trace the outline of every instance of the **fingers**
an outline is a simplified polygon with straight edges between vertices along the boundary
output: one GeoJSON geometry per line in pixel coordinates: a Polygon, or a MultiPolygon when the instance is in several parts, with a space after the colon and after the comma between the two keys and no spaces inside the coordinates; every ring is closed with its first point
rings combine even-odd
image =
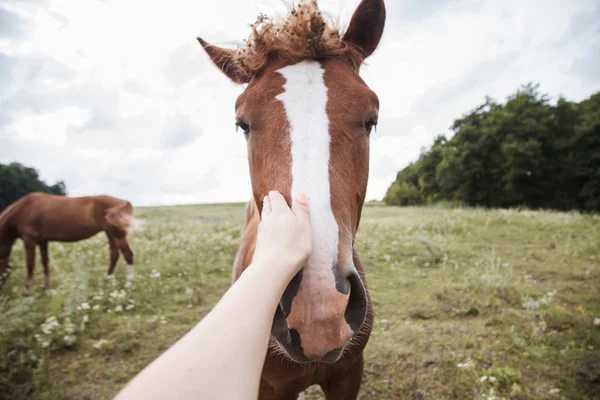
{"type": "MultiPolygon", "coordinates": [[[[273,212],[277,213],[286,212],[290,210],[284,197],[277,191],[271,191],[263,200],[262,220],[273,212]]],[[[304,193],[300,193],[293,202],[292,207],[292,211],[300,221],[309,221],[309,210],[307,197],[304,193]]]]}
{"type": "Polygon", "coordinates": [[[281,213],[289,210],[289,208],[286,202],[284,197],[282,196],[280,192],[273,190],[274,191],[270,191],[269,195],[271,206],[271,208],[272,212],[281,213]]]}
{"type": "Polygon", "coordinates": [[[304,222],[309,221],[310,216],[309,213],[308,201],[306,196],[304,193],[300,193],[296,198],[293,203],[292,210],[293,212],[299,220],[304,222]]]}
{"type": "Polygon", "coordinates": [[[269,196],[265,196],[263,200],[263,205],[262,212],[261,216],[263,220],[265,218],[269,215],[270,215],[272,210],[271,203],[269,196]]]}

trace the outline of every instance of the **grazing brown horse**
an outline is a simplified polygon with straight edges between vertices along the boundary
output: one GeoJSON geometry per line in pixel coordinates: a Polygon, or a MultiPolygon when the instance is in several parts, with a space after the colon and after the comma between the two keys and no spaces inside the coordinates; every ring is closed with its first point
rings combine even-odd
{"type": "Polygon", "coordinates": [[[280,190],[289,204],[301,191],[308,195],[313,233],[313,252],[307,263],[286,289],[274,318],[269,349],[261,378],[259,398],[264,399],[294,399],[310,385],[319,384],[329,400],[357,398],[363,372],[363,351],[372,330],[372,305],[366,286],[365,276],[354,245],[366,191],[369,167],[369,134],[377,123],[379,104],[378,98],[359,76],[359,69],[364,60],[376,50],[382,35],[385,21],[384,0],[363,0],[358,7],[344,35],[326,23],[314,0],[300,3],[279,23],[260,15],[249,41],[237,50],[219,48],[197,38],[212,60],[232,82],[248,84],[236,103],[236,125],[244,131],[247,142],[253,197],[248,205],[246,226],[233,268],[233,281],[237,280],[252,261],[263,198],[272,189],[280,190]]]}
{"type": "Polygon", "coordinates": [[[26,291],[30,290],[35,264],[36,245],[39,245],[45,277],[44,288],[49,286],[49,266],[48,241],[73,242],[89,238],[101,231],[106,232],[110,247],[110,263],[107,275],[112,275],[119,257],[119,250],[122,252],[128,265],[127,272],[127,280],[134,279],[133,254],[126,239],[127,232],[134,220],[132,204],[127,201],[108,196],[97,196],[72,198],[41,193],[30,193],[9,206],[0,216],[0,277],[5,278],[10,270],[9,260],[12,247],[17,237],[22,239],[26,250],[27,270],[26,291]]]}

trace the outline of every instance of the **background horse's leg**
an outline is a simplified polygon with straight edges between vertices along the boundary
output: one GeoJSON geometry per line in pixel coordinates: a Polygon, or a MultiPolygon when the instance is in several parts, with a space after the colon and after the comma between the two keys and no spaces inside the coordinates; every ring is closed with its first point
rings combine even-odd
{"type": "Polygon", "coordinates": [[[125,236],[115,238],[115,242],[117,246],[122,253],[127,263],[127,281],[131,281],[135,278],[134,265],[134,254],[130,248],[125,236]]]}
{"type": "Polygon", "coordinates": [[[48,244],[47,240],[39,243],[40,250],[41,254],[41,256],[44,272],[45,282],[44,280],[43,288],[49,288],[50,277],[49,270],[49,261],[48,248],[48,244]]]}
{"type": "Polygon", "coordinates": [[[119,258],[119,251],[117,246],[114,240],[111,236],[107,234],[109,243],[110,251],[110,262],[108,271],[107,275],[112,275],[113,273],[119,258]]]}
{"type": "Polygon", "coordinates": [[[28,294],[33,280],[33,275],[35,266],[36,246],[36,242],[32,239],[28,238],[24,238],[24,244],[26,252],[27,266],[27,277],[25,285],[25,292],[28,294]]]}
{"type": "MultiPolygon", "coordinates": [[[[325,382],[321,386],[325,395],[327,400],[351,400],[357,398],[361,384],[363,372],[363,356],[361,353],[350,370],[344,370],[343,373],[333,375],[325,382]]],[[[347,357],[351,357],[351,355],[346,355],[347,357]]]]}

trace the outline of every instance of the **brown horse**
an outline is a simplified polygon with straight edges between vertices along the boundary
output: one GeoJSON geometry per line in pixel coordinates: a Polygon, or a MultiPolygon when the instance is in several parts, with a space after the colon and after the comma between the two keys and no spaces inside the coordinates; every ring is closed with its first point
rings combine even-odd
{"type": "Polygon", "coordinates": [[[272,189],[280,190],[288,202],[302,191],[308,195],[313,233],[313,252],[307,263],[286,289],[274,318],[269,349],[261,378],[260,399],[294,399],[310,385],[320,384],[328,399],[354,399],[358,396],[363,370],[363,351],[372,330],[372,305],[366,286],[364,272],[354,246],[367,186],[369,166],[369,134],[377,123],[379,104],[378,98],[358,75],[364,60],[376,50],[382,35],[385,21],[384,0],[362,0],[344,35],[326,23],[314,0],[294,7],[289,15],[279,23],[260,15],[248,42],[237,50],[219,48],[197,38],[214,63],[234,82],[248,84],[236,103],[236,125],[244,131],[247,142],[253,197],[248,205],[246,226],[233,268],[234,282],[252,262],[263,197],[272,189]]]}
{"type": "Polygon", "coordinates": [[[127,272],[127,280],[134,279],[133,254],[126,239],[127,232],[133,222],[133,206],[127,201],[108,196],[97,196],[72,198],[41,193],[30,193],[9,206],[0,216],[0,277],[6,278],[10,269],[9,260],[12,247],[17,238],[22,238],[25,247],[27,260],[27,270],[26,291],[30,290],[35,264],[36,245],[39,245],[45,277],[44,287],[49,287],[49,266],[48,241],[73,242],[89,238],[101,231],[106,232],[110,247],[110,263],[107,275],[112,275],[119,257],[119,250],[122,252],[128,265],[127,272]]]}

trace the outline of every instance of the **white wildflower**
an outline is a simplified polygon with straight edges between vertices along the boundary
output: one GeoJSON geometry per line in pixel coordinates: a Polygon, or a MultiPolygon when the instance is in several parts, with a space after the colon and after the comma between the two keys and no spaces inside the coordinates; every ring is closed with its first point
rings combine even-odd
{"type": "Polygon", "coordinates": [[[97,304],[93,306],[92,309],[92,310],[96,311],[100,310],[101,307],[99,307],[101,306],[97,304]]]}
{"type": "Polygon", "coordinates": [[[41,329],[44,334],[51,334],[54,328],[55,328],[61,325],[60,324],[56,318],[55,316],[49,316],[41,325],[41,329]]]}
{"type": "Polygon", "coordinates": [[[600,326],[600,318],[594,318],[593,324],[595,325],[593,326],[600,326]]]}
{"type": "Polygon", "coordinates": [[[50,345],[50,341],[43,341],[41,342],[41,346],[42,348],[46,348],[50,345]]]}
{"type": "Polygon", "coordinates": [[[165,324],[167,322],[165,317],[163,316],[161,316],[160,320],[161,324],[165,324]]]}
{"type": "Polygon", "coordinates": [[[125,308],[126,310],[130,310],[134,308],[134,305],[132,304],[128,304],[125,308]]]}
{"type": "Polygon", "coordinates": [[[192,309],[190,308],[192,308],[192,304],[188,304],[188,308],[192,309]]]}
{"type": "Polygon", "coordinates": [[[185,291],[187,295],[191,296],[193,293],[193,289],[191,288],[186,288],[186,291],[185,291]]]}
{"type": "Polygon", "coordinates": [[[490,376],[489,379],[489,381],[493,383],[494,382],[496,381],[496,377],[492,376],[490,376]]]}
{"type": "Polygon", "coordinates": [[[115,312],[121,312],[123,311],[123,307],[121,305],[117,305],[115,308],[115,312]]]}
{"type": "Polygon", "coordinates": [[[104,345],[110,343],[108,340],[104,339],[100,339],[100,340],[93,344],[92,346],[97,349],[101,349],[104,345]]]}
{"type": "Polygon", "coordinates": [[[110,293],[110,295],[111,297],[116,298],[122,298],[126,297],[126,293],[127,294],[125,290],[116,290],[110,293]]]}
{"type": "Polygon", "coordinates": [[[72,334],[75,330],[75,325],[69,321],[70,322],[66,322],[64,325],[65,332],[68,334],[72,334]]]}
{"type": "Polygon", "coordinates": [[[89,310],[90,308],[90,306],[88,302],[85,302],[80,305],[80,306],[82,310],[89,310]]]}
{"type": "Polygon", "coordinates": [[[153,269],[150,276],[153,278],[160,278],[161,274],[160,272],[155,269],[153,269]]]}
{"type": "Polygon", "coordinates": [[[460,363],[456,364],[457,367],[463,369],[470,368],[472,364],[472,361],[470,360],[466,361],[468,362],[460,363]]]}
{"type": "Polygon", "coordinates": [[[76,338],[76,336],[74,335],[65,335],[63,338],[63,339],[67,345],[71,345],[75,342],[76,338]]]}
{"type": "Polygon", "coordinates": [[[528,297],[524,297],[523,299],[522,297],[522,307],[527,310],[535,310],[540,308],[541,304],[541,302],[528,297]]]}
{"type": "Polygon", "coordinates": [[[89,315],[84,315],[82,320],[84,324],[85,323],[89,322],[89,315]]]}

